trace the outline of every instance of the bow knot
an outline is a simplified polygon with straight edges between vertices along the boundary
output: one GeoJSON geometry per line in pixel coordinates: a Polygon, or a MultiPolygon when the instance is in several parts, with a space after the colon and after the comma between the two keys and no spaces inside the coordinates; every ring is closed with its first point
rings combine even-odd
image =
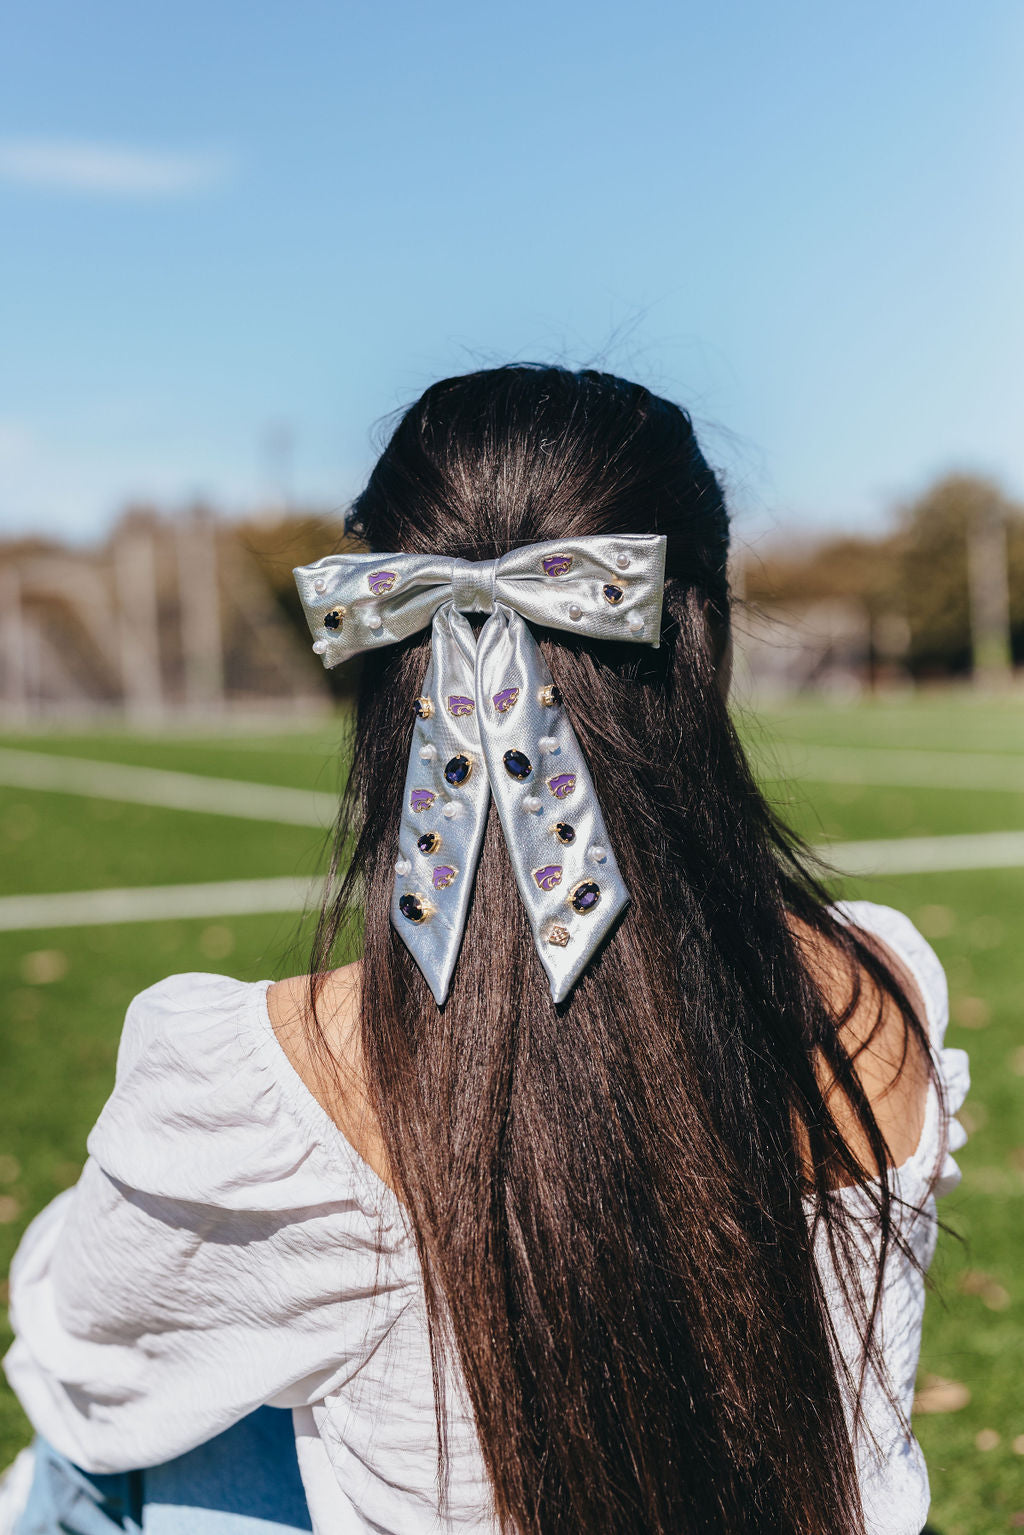
{"type": "MultiPolygon", "coordinates": [[[[522,546],[492,560],[478,562],[406,553],[332,555],[294,572],[316,651],[329,668],[362,651],[398,642],[432,625],[431,658],[416,705],[397,843],[391,920],[426,977],[439,1005],[447,995],[460,948],[492,793],[513,869],[555,1003],[564,1000],[630,899],[607,836],[594,783],[561,699],[527,621],[607,640],[659,644],[665,556],[664,536],[595,536],[522,546]],[[477,637],[465,615],[469,611],[489,614],[477,637]]],[[[574,707],[585,712],[589,701],[577,698],[574,707]]]]}
{"type": "Polygon", "coordinates": [[[492,612],[495,605],[495,591],[498,572],[498,559],[477,562],[457,558],[452,561],[451,576],[452,602],[455,609],[461,612],[492,612]]]}

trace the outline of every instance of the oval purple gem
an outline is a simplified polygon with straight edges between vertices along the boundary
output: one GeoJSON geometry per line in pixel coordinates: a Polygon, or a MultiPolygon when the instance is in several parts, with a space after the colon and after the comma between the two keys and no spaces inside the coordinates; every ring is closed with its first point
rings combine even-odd
{"type": "Polygon", "coordinates": [[[599,902],[601,894],[600,887],[595,881],[584,881],[576,885],[571,893],[569,899],[572,907],[578,914],[585,914],[593,910],[599,902]]]}
{"type": "Polygon", "coordinates": [[[449,760],[444,769],[444,776],[447,782],[454,786],[460,786],[468,780],[472,767],[472,762],[466,754],[458,754],[449,760]]]}
{"type": "Polygon", "coordinates": [[[526,780],[532,771],[532,761],[523,751],[513,749],[506,751],[503,755],[503,764],[507,773],[513,778],[519,781],[526,780]]]}

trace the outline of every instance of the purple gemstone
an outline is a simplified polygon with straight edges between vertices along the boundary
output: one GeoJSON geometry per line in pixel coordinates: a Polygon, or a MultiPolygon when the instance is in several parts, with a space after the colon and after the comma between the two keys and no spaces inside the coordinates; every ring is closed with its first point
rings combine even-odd
{"type": "Polygon", "coordinates": [[[557,799],[563,799],[574,792],[576,784],[576,775],[572,773],[564,773],[552,777],[547,780],[550,791],[557,799]]]}
{"type": "Polygon", "coordinates": [[[426,911],[419,896],[411,893],[405,893],[399,899],[398,904],[401,914],[407,919],[415,923],[420,923],[425,919],[426,911]]]}
{"type": "Polygon", "coordinates": [[[571,568],[573,559],[571,555],[560,554],[544,557],[542,561],[543,570],[549,577],[556,577],[566,574],[571,568]]]}
{"type": "Polygon", "coordinates": [[[430,808],[436,797],[435,792],[427,789],[413,789],[411,793],[410,802],[411,809],[415,812],[421,812],[430,808]]]}
{"type": "Polygon", "coordinates": [[[449,760],[444,769],[444,775],[447,782],[454,786],[460,786],[466,782],[472,770],[472,761],[467,755],[460,753],[449,760]]]}
{"type": "Polygon", "coordinates": [[[391,591],[397,579],[396,573],[385,571],[369,574],[367,578],[370,590],[376,596],[381,596],[391,591]]]}
{"type": "Polygon", "coordinates": [[[532,762],[524,752],[514,749],[510,749],[503,754],[503,765],[510,776],[518,781],[522,781],[529,777],[532,771],[532,762]]]}
{"type": "Polygon", "coordinates": [[[508,687],[493,695],[493,702],[497,711],[502,713],[507,712],[513,707],[519,696],[519,687],[508,687]]]}
{"type": "Polygon", "coordinates": [[[443,890],[452,884],[456,876],[456,871],[452,866],[438,866],[433,870],[432,881],[435,890],[443,890]]]}
{"type": "Polygon", "coordinates": [[[448,697],[447,706],[450,714],[454,717],[460,717],[469,715],[474,711],[475,705],[473,698],[457,695],[452,695],[448,697]]]}
{"type": "Polygon", "coordinates": [[[593,910],[599,902],[601,894],[600,887],[595,881],[583,881],[574,887],[569,898],[571,906],[578,914],[585,914],[593,910]]]}
{"type": "Polygon", "coordinates": [[[562,878],[562,866],[552,865],[534,870],[534,879],[540,889],[548,891],[559,885],[562,878]]]}

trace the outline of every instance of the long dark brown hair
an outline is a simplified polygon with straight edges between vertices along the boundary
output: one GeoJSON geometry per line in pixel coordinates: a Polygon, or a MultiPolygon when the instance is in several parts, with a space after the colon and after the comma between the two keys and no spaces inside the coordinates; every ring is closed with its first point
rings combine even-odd
{"type": "Polygon", "coordinates": [[[891,1158],[840,1036],[864,977],[902,1012],[908,1039],[923,1029],[887,965],[835,916],[800,844],[780,825],[752,779],[723,697],[719,673],[729,634],[728,519],[720,486],[701,454],[687,413],[639,386],[599,372],[513,365],[438,382],[402,417],[354,509],[369,547],[488,560],[527,542],[601,533],[667,534],[667,577],[660,649],[596,642],[554,630],[535,631],[589,764],[632,904],[566,1003],[552,1005],[492,806],[455,982],[440,1009],[388,918],[413,707],[428,661],[429,631],[367,657],[362,676],[351,774],[337,830],[338,891],[322,912],[313,959],[313,1005],[346,923],[362,920],[361,1036],[366,1088],[422,1263],[435,1360],[448,1349],[465,1378],[501,1528],[519,1535],[848,1535],[863,1528],[844,1392],[857,1391],[838,1364],[805,1204],[810,1199],[839,1258],[852,1254],[837,1183],[862,1183],[881,1230],[879,1273],[857,1297],[868,1359],[885,1255],[898,1237],[885,1178],[873,1183],[845,1143],[820,1084],[823,1070],[847,1097],[879,1168],[891,1158]],[[838,1018],[801,957],[794,921],[848,961],[853,996],[838,1018]]]}

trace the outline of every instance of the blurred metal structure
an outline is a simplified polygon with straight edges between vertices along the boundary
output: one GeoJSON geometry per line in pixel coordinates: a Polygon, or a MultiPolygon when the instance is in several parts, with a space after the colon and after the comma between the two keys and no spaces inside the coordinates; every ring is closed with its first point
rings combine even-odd
{"type": "Polygon", "coordinates": [[[999,502],[992,496],[974,508],[967,525],[967,562],[973,669],[975,685],[984,689],[1009,685],[1013,677],[1010,617],[1010,595],[1006,523],[999,502]]]}
{"type": "Polygon", "coordinates": [[[0,546],[0,714],[13,724],[62,716],[121,715],[142,726],[181,716],[204,718],[240,711],[301,713],[327,708],[330,698],[321,669],[284,613],[261,571],[232,528],[200,507],[175,518],[143,509],[126,513],[101,547],[78,550],[31,538],[0,546]]]}
{"type": "Polygon", "coordinates": [[[206,711],[218,710],[224,702],[224,660],[216,528],[212,516],[204,508],[198,508],[178,518],[175,527],[184,678],[184,696],[188,708],[206,711]]]}
{"type": "Polygon", "coordinates": [[[804,692],[826,693],[841,699],[856,697],[869,685],[872,646],[871,621],[865,604],[852,600],[833,598],[807,602],[756,606],[739,605],[734,614],[735,677],[738,694],[743,700],[768,702],[804,692]]]}

